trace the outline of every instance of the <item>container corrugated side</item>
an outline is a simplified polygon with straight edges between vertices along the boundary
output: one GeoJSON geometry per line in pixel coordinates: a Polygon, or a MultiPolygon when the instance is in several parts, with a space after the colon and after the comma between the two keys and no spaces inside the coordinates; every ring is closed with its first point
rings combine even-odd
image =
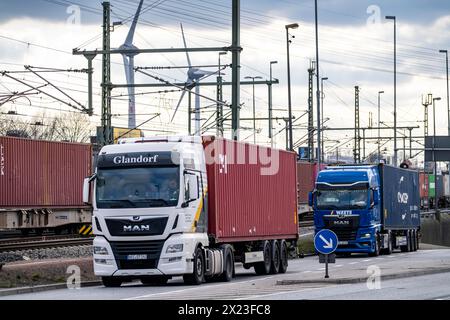
{"type": "Polygon", "coordinates": [[[385,165],[381,167],[382,173],[383,203],[383,214],[384,227],[388,229],[404,229],[420,226],[420,205],[419,182],[419,175],[417,171],[409,170],[385,165]]]}
{"type": "Polygon", "coordinates": [[[298,194],[298,200],[299,204],[308,204],[308,193],[314,189],[315,179],[315,164],[308,162],[297,162],[297,172],[298,194]]]}
{"type": "Polygon", "coordinates": [[[91,145],[74,143],[56,142],[9,137],[0,137],[0,156],[1,160],[0,183],[0,208],[40,208],[63,207],[81,207],[85,206],[82,200],[82,191],[83,179],[91,174],[91,145]]]}
{"type": "Polygon", "coordinates": [[[298,237],[296,174],[296,153],[277,150],[219,138],[203,137],[205,154],[210,154],[215,160],[207,162],[208,192],[208,233],[213,235],[217,242],[233,242],[270,239],[293,239],[298,237]],[[268,174],[270,165],[259,156],[252,160],[251,154],[264,154],[272,157],[272,174],[268,174]],[[239,155],[244,155],[242,161],[238,162],[239,155]]]}

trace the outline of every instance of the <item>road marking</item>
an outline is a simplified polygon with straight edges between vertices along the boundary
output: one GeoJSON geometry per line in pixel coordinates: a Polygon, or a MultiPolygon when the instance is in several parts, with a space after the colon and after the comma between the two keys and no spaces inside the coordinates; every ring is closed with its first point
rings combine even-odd
{"type": "Polygon", "coordinates": [[[355,262],[351,262],[348,264],[352,265],[360,263],[361,262],[357,261],[355,262]]]}
{"type": "Polygon", "coordinates": [[[256,295],[248,297],[235,299],[236,300],[255,300],[262,297],[266,297],[271,296],[283,294],[293,293],[297,293],[302,292],[316,290],[326,288],[339,286],[337,285],[331,285],[329,286],[325,286],[314,288],[310,288],[298,290],[281,292],[267,294],[261,295],[256,295]]]}
{"type": "Polygon", "coordinates": [[[307,270],[307,271],[300,272],[303,273],[310,273],[314,271],[307,270]]]}
{"type": "Polygon", "coordinates": [[[338,268],[344,266],[342,265],[336,265],[333,267],[338,268]]]}
{"type": "MultiPolygon", "coordinates": [[[[157,295],[166,295],[188,291],[198,290],[200,288],[197,286],[194,287],[171,291],[162,292],[149,294],[135,297],[131,297],[122,299],[123,300],[133,300],[145,298],[157,295]]],[[[270,279],[277,276],[275,275],[271,276],[262,278],[247,280],[241,281],[237,281],[226,284],[214,284],[207,286],[209,285],[203,285],[203,288],[213,287],[220,286],[231,286],[236,284],[240,284],[270,279]]]]}
{"type": "Polygon", "coordinates": [[[372,260],[373,259],[367,259],[363,260],[363,262],[368,262],[372,260]]]}
{"type": "Polygon", "coordinates": [[[302,237],[314,234],[314,232],[311,232],[309,233],[304,234],[298,236],[301,237],[302,237]]]}

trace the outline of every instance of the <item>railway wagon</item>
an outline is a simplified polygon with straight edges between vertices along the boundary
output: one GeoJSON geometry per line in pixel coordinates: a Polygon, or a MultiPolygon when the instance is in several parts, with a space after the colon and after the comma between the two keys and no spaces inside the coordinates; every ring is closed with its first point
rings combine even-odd
{"type": "Polygon", "coordinates": [[[315,184],[315,180],[319,171],[321,170],[325,168],[325,164],[320,165],[320,170],[318,164],[316,163],[304,161],[297,161],[297,167],[298,205],[298,209],[299,219],[302,219],[305,215],[312,214],[313,210],[308,203],[308,193],[314,190],[315,184]]]}
{"type": "Polygon", "coordinates": [[[0,230],[20,230],[24,235],[32,231],[38,233],[51,229],[57,233],[63,230],[75,231],[82,227],[87,231],[91,222],[92,211],[91,207],[83,202],[82,195],[83,179],[91,174],[92,168],[92,146],[87,144],[35,140],[13,137],[0,137],[0,230]]]}

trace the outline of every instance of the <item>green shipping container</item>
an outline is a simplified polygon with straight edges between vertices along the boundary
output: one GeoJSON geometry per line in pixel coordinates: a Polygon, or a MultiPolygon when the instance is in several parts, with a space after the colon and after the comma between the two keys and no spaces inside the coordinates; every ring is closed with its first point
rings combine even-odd
{"type": "Polygon", "coordinates": [[[435,188],[435,176],[433,174],[429,174],[429,196],[430,198],[434,198],[436,193],[435,188]]]}

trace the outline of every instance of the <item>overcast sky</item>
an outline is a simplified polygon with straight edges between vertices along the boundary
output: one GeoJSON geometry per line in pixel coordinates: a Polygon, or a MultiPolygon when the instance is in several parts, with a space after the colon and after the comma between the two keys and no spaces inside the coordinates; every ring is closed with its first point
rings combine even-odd
{"type": "MultiPolygon", "coordinates": [[[[324,86],[324,116],[331,119],[324,124],[329,127],[354,126],[354,85],[361,86],[361,126],[367,126],[372,112],[373,126],[377,126],[377,92],[384,89],[381,102],[381,120],[391,125],[393,120],[393,23],[384,19],[385,14],[397,16],[398,64],[398,76],[397,101],[399,126],[421,126],[413,131],[413,135],[422,137],[424,113],[420,95],[430,92],[444,99],[437,104],[436,115],[437,134],[447,134],[445,55],[438,50],[450,48],[450,2],[443,0],[404,0],[376,1],[354,0],[319,0],[320,77],[329,77],[324,86]]],[[[0,0],[0,70],[23,70],[23,65],[62,68],[83,68],[87,66],[85,58],[71,55],[72,48],[93,49],[101,47],[102,1],[73,0],[18,0],[14,1],[0,0]]],[[[308,61],[314,58],[314,0],[243,0],[241,13],[242,77],[249,76],[269,77],[269,61],[278,60],[272,72],[281,82],[274,87],[274,116],[285,117],[287,108],[286,36],[284,25],[298,21],[300,28],[292,31],[291,60],[292,90],[294,116],[300,117],[307,108],[308,61]]],[[[231,40],[231,1],[219,0],[145,0],[143,11],[133,43],[140,48],[162,48],[183,46],[179,24],[183,23],[188,47],[229,45],[231,40]]],[[[180,95],[180,91],[137,95],[138,123],[145,121],[151,113],[158,112],[162,115],[143,127],[152,130],[165,130],[181,133],[187,133],[187,98],[182,104],[173,124],[169,121],[180,95]]],[[[45,96],[32,96],[30,107],[27,100],[1,106],[0,111],[14,110],[27,115],[46,113],[52,116],[71,109],[45,96]]],[[[118,47],[123,43],[129,28],[129,18],[137,8],[138,0],[112,0],[112,21],[126,21],[124,25],[116,28],[112,35],[111,46],[118,47]]],[[[64,73],[45,75],[84,105],[87,100],[85,74],[64,73]]],[[[187,64],[185,54],[141,54],[136,57],[135,66],[178,66],[187,64]]],[[[116,88],[113,92],[113,125],[126,126],[127,101],[126,90],[116,88]]],[[[339,152],[351,154],[353,143],[343,144],[353,136],[353,132],[337,132],[327,131],[326,150],[333,152],[333,145],[342,145],[339,152]]],[[[164,69],[148,71],[166,80],[185,82],[187,69],[164,69]]],[[[99,55],[94,63],[95,113],[100,114],[101,60],[99,55]]],[[[256,101],[257,117],[267,117],[267,86],[256,87],[256,101]]],[[[241,115],[248,118],[252,115],[252,87],[242,87],[241,100],[244,104],[241,115]]],[[[121,56],[113,56],[112,83],[125,83],[125,78],[121,56]]],[[[217,64],[217,53],[198,53],[190,55],[193,65],[217,64]]],[[[25,89],[12,80],[0,77],[0,94],[25,89]]],[[[301,140],[305,135],[306,116],[295,122],[294,141],[301,140]]],[[[258,121],[257,126],[262,131],[256,136],[259,143],[267,144],[267,121],[258,121]]],[[[44,83],[41,79],[27,74],[19,76],[33,84],[44,83]]],[[[215,99],[215,88],[202,86],[201,93],[215,99]]],[[[157,81],[137,73],[135,82],[144,83],[157,81]]],[[[276,135],[276,145],[283,148],[285,133],[276,135]]],[[[253,141],[252,130],[244,130],[240,137],[253,141]]],[[[367,154],[377,149],[374,139],[367,143],[367,154]]],[[[281,131],[284,121],[274,121],[274,132],[281,131]]],[[[206,120],[212,115],[212,108],[206,108],[201,117],[206,120]]],[[[137,89],[137,92],[154,92],[164,88],[137,89]]],[[[231,102],[230,91],[227,87],[223,95],[227,102],[231,102]]],[[[376,131],[366,131],[366,137],[376,137],[376,131]]],[[[252,121],[243,122],[241,126],[251,129],[252,121]]],[[[231,54],[221,59],[225,63],[231,63],[231,54]]],[[[224,70],[227,81],[232,73],[229,68],[224,70]]],[[[206,107],[211,103],[202,98],[201,105],[206,107]]],[[[92,122],[98,126],[99,117],[93,117],[92,122]]],[[[382,136],[391,136],[392,132],[386,130],[382,136]]],[[[386,147],[392,151],[393,144],[387,142],[386,147]]],[[[400,138],[397,143],[402,147],[404,142],[400,138]]]]}

